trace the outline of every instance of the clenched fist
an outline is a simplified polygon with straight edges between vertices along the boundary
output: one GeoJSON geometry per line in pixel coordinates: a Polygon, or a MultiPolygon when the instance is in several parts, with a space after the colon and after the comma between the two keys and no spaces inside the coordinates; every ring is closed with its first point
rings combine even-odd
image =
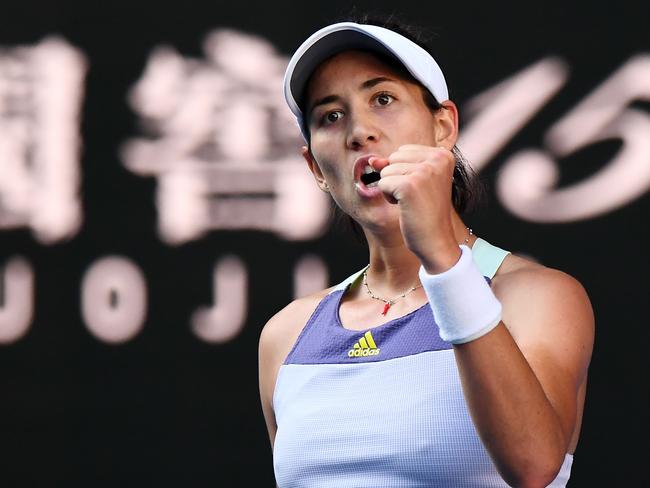
{"type": "Polygon", "coordinates": [[[448,269],[456,263],[460,255],[460,250],[454,236],[451,218],[452,207],[451,196],[455,158],[452,152],[444,148],[409,144],[401,146],[387,158],[374,157],[369,159],[369,163],[381,176],[378,186],[388,201],[399,206],[400,228],[406,245],[420,260],[428,273],[439,273],[448,269]]]}

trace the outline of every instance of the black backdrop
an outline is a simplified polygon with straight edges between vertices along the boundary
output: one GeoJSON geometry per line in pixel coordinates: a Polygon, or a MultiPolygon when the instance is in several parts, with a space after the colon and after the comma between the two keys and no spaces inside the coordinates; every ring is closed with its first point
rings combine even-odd
{"type": "MultiPolygon", "coordinates": [[[[265,321],[292,298],[292,265],[307,252],[323,257],[333,284],[364,264],[366,252],[343,231],[334,227],[321,237],[291,242],[266,231],[214,231],[181,245],[167,245],[156,232],[155,179],[134,175],[121,163],[119,147],[141,129],[125,96],[143,71],[153,48],[170,44],[183,55],[200,58],[202,40],[213,28],[226,27],[258,35],[272,43],[280,53],[288,54],[312,31],[349,10],[348,2],[186,2],[164,3],[149,1],[109,3],[5,1],[0,7],[0,47],[31,45],[54,33],[84,52],[88,62],[80,130],[84,141],[81,162],[82,226],[70,239],[44,244],[25,226],[1,231],[0,259],[21,255],[35,271],[34,314],[26,335],[0,348],[0,478],[2,486],[273,486],[272,461],[257,394],[257,339],[265,321]],[[80,309],[80,290],[85,270],[106,255],[123,255],[138,265],[146,279],[148,300],[145,324],[139,335],[119,345],[95,339],[84,325],[80,309]],[[248,313],[242,332],[222,345],[202,341],[190,331],[189,318],[195,309],[212,301],[212,267],[219,257],[235,253],[250,269],[248,313]]],[[[571,77],[561,91],[494,157],[481,173],[490,188],[490,205],[467,219],[477,234],[505,248],[531,255],[580,279],[591,297],[598,321],[581,441],[577,449],[570,486],[640,486],[648,482],[645,466],[647,454],[647,278],[650,268],[647,253],[649,198],[645,195],[597,216],[568,223],[543,224],[516,217],[502,206],[493,191],[501,163],[521,147],[539,146],[545,129],[635,54],[650,52],[648,2],[595,2],[435,3],[374,1],[357,3],[357,7],[385,13],[398,12],[436,32],[437,51],[462,112],[464,101],[544,56],[558,55],[571,67],[571,77]]],[[[572,159],[561,162],[561,186],[580,181],[604,167],[620,145],[610,140],[581,151],[572,159]]],[[[648,105],[639,99],[635,107],[647,111],[648,105]]]]}

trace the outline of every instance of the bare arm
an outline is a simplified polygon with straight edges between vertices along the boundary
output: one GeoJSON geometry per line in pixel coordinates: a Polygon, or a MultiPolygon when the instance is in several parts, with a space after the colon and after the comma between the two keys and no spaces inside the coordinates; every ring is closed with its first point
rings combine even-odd
{"type": "MultiPolygon", "coordinates": [[[[574,433],[593,342],[593,315],[587,295],[576,280],[561,272],[531,263],[494,277],[493,290],[503,306],[502,322],[482,337],[453,347],[467,403],[476,428],[502,477],[511,484],[524,487],[545,486],[556,477],[574,433]]],[[[402,145],[387,158],[370,158],[369,162],[381,175],[378,185],[388,201],[398,205],[400,230],[407,248],[416,255],[429,275],[440,274],[454,266],[461,254],[454,226],[464,226],[451,205],[451,188],[456,160],[450,149],[456,141],[458,125],[455,105],[445,101],[446,110],[437,112],[436,147],[414,144],[402,145]]]]}
{"type": "Polygon", "coordinates": [[[261,404],[271,444],[273,448],[277,428],[273,406],[273,398],[277,376],[281,366],[286,358],[311,314],[319,302],[330,290],[328,289],[292,302],[270,319],[262,330],[259,342],[259,384],[261,404]]]}
{"type": "Polygon", "coordinates": [[[276,425],[272,402],[274,385],[277,374],[279,368],[276,349],[271,332],[272,327],[269,327],[270,322],[264,328],[260,337],[259,348],[259,384],[261,405],[271,445],[273,447],[277,427],[276,425]]]}
{"type": "Polygon", "coordinates": [[[260,400],[272,449],[274,445],[277,427],[273,405],[273,398],[277,376],[280,368],[290,351],[306,322],[318,303],[329,290],[325,290],[316,294],[294,301],[271,318],[264,327],[260,336],[258,354],[260,400]]]}
{"type": "Polygon", "coordinates": [[[526,487],[547,486],[557,475],[575,430],[580,390],[585,381],[593,344],[594,320],[590,302],[582,286],[574,278],[555,270],[537,267],[532,270],[514,272],[494,288],[503,305],[503,321],[492,331],[479,339],[455,347],[455,355],[466,399],[477,430],[502,477],[511,485],[526,487]]]}

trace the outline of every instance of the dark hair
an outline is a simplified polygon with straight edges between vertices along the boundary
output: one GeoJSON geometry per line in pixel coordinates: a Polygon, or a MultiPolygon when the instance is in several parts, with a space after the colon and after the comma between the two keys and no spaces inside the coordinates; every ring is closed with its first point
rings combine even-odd
{"type": "MultiPolygon", "coordinates": [[[[456,211],[460,214],[464,214],[476,209],[485,201],[485,187],[456,144],[452,149],[456,162],[454,170],[452,188],[452,203],[456,211]]],[[[394,15],[382,18],[376,15],[365,13],[360,15],[354,12],[337,21],[341,22],[346,21],[383,27],[393,31],[405,37],[421,47],[434,57],[425,30],[414,25],[403,22],[394,15]]],[[[376,52],[370,52],[401,76],[419,85],[421,89],[424,103],[433,112],[445,109],[427,88],[415,79],[401,63],[393,58],[376,52]]],[[[365,238],[358,223],[348,216],[353,233],[365,242],[365,238]]],[[[307,145],[311,153],[310,139],[307,145]]]]}

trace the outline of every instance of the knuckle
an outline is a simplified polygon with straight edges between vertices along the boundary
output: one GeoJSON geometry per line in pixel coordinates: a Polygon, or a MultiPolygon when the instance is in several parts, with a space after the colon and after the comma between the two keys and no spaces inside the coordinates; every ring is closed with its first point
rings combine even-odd
{"type": "Polygon", "coordinates": [[[403,193],[409,194],[412,193],[415,187],[417,186],[415,178],[410,178],[403,182],[400,189],[403,193]]]}
{"type": "Polygon", "coordinates": [[[418,172],[420,174],[427,178],[435,177],[438,173],[439,169],[438,165],[434,162],[428,162],[425,164],[421,165],[421,167],[418,172]]]}
{"type": "Polygon", "coordinates": [[[437,164],[433,169],[434,174],[438,176],[443,175],[447,173],[447,170],[446,165],[442,164],[437,164]]]}

